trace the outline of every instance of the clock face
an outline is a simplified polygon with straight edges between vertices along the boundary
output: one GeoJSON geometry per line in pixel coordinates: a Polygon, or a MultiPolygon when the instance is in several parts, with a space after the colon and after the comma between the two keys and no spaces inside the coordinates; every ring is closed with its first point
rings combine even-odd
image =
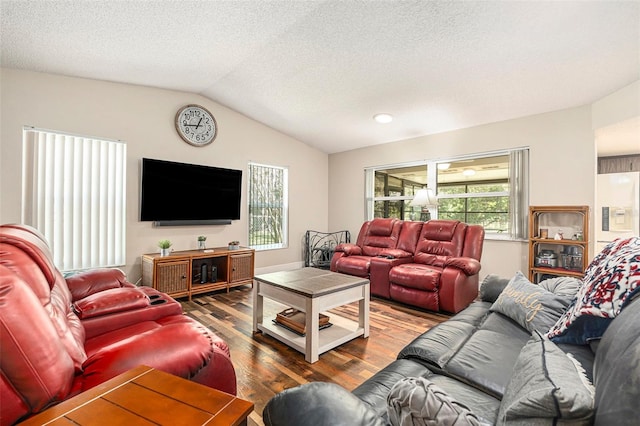
{"type": "Polygon", "coordinates": [[[179,110],[176,115],[176,129],[184,141],[190,144],[198,147],[208,145],[215,139],[217,132],[217,124],[213,116],[209,111],[202,107],[197,105],[187,105],[179,110]]]}

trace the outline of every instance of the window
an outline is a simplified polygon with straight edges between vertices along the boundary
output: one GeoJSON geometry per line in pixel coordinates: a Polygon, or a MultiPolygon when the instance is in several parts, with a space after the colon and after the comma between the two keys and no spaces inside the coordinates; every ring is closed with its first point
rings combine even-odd
{"type": "Polygon", "coordinates": [[[123,142],[97,139],[25,127],[23,131],[23,186],[22,219],[24,223],[33,226],[43,233],[50,245],[55,265],[63,271],[99,267],[119,266],[125,264],[126,233],[126,146],[123,142]]]}
{"type": "Polygon", "coordinates": [[[379,168],[372,171],[373,180],[373,208],[374,212],[373,217],[391,217],[404,220],[418,220],[420,216],[420,208],[411,205],[411,201],[417,191],[425,186],[427,182],[427,166],[424,162],[416,165],[405,165],[394,167],[379,168]]]}
{"type": "Polygon", "coordinates": [[[249,208],[249,246],[257,250],[277,249],[287,247],[288,241],[287,231],[288,227],[288,168],[249,163],[249,170],[248,196],[249,208]]]}
{"type": "Polygon", "coordinates": [[[368,218],[379,217],[393,217],[406,220],[422,220],[426,215],[421,214],[421,207],[410,205],[416,191],[424,187],[435,188],[438,196],[437,206],[427,206],[424,210],[430,210],[431,218],[452,219],[472,224],[479,224],[483,226],[488,237],[519,239],[526,238],[526,222],[528,199],[528,149],[521,149],[487,154],[401,165],[371,168],[366,170],[368,218]]]}

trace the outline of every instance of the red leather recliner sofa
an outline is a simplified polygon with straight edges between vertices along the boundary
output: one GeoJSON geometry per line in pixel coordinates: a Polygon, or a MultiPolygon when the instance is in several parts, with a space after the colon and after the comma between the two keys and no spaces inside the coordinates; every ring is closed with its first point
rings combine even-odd
{"type": "Polygon", "coordinates": [[[182,313],[181,304],[166,295],[148,287],[137,287],[127,281],[123,273],[116,269],[102,269],[81,273],[66,279],[53,264],[51,253],[42,235],[35,229],[21,225],[1,225],[0,230],[0,384],[1,425],[13,424],[105,381],[138,365],[147,365],[232,394],[236,394],[236,375],[226,343],[205,327],[182,313]]]}
{"type": "Polygon", "coordinates": [[[404,221],[391,218],[377,218],[362,224],[356,243],[344,243],[337,246],[331,262],[331,271],[369,278],[372,295],[434,311],[457,313],[470,304],[478,295],[480,263],[484,239],[484,227],[477,225],[469,225],[455,220],[432,220],[425,222],[404,221]]]}

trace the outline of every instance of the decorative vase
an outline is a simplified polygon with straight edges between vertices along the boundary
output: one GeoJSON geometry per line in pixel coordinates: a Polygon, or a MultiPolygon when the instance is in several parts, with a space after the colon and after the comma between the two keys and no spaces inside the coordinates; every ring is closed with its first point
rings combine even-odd
{"type": "Polygon", "coordinates": [[[171,249],[169,248],[161,248],[160,251],[160,255],[164,257],[165,256],[169,256],[171,252],[171,249]]]}
{"type": "Polygon", "coordinates": [[[202,250],[206,249],[206,241],[202,240],[198,240],[198,249],[202,250]]]}
{"type": "Polygon", "coordinates": [[[241,247],[239,245],[235,245],[236,244],[232,245],[229,245],[228,248],[230,250],[237,250],[241,247]]]}

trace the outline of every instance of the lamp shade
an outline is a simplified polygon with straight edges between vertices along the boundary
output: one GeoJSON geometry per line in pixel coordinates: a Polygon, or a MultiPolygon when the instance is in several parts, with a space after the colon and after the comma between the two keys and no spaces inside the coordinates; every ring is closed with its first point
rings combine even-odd
{"type": "Polygon", "coordinates": [[[411,203],[414,206],[423,206],[427,207],[432,206],[437,206],[437,198],[431,189],[425,188],[417,191],[411,203]]]}

